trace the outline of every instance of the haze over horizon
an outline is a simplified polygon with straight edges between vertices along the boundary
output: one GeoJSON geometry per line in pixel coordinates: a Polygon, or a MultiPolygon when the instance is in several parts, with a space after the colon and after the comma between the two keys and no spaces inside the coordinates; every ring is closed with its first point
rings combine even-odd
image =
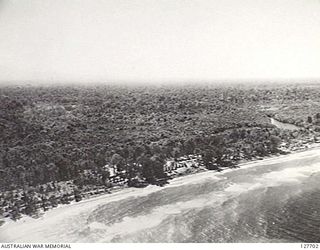
{"type": "Polygon", "coordinates": [[[0,82],[39,82],[50,83],[79,82],[83,83],[92,82],[207,82],[253,80],[265,81],[312,80],[320,79],[320,0],[272,0],[268,1],[258,0],[227,0],[223,1],[213,0],[119,0],[115,1],[91,0],[31,0],[27,1],[9,0],[0,0],[0,82]]]}

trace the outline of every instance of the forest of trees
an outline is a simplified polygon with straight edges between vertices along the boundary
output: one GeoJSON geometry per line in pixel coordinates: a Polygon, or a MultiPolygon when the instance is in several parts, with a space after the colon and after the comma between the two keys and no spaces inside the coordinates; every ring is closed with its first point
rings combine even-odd
{"type": "Polygon", "coordinates": [[[317,126],[318,115],[302,117],[301,129],[298,134],[292,131],[283,131],[270,124],[269,115],[283,115],[281,107],[289,104],[301,95],[286,99],[288,93],[285,88],[211,87],[204,86],[196,88],[190,87],[118,87],[114,86],[74,87],[1,87],[0,92],[0,208],[10,210],[12,214],[33,214],[36,207],[45,209],[55,206],[59,203],[68,203],[72,200],[80,201],[82,193],[94,186],[107,190],[112,186],[108,180],[110,174],[103,166],[116,165],[122,178],[127,180],[127,185],[135,186],[138,180],[151,184],[164,184],[168,178],[163,168],[166,159],[195,154],[201,155],[204,166],[210,170],[217,170],[223,167],[234,167],[241,160],[247,160],[281,152],[278,146],[283,142],[290,144],[294,139],[307,137],[315,133],[316,128],[307,125],[317,126]],[[281,105],[278,113],[262,110],[261,105],[281,105]],[[64,187],[61,183],[70,183],[69,188],[64,187]]]}

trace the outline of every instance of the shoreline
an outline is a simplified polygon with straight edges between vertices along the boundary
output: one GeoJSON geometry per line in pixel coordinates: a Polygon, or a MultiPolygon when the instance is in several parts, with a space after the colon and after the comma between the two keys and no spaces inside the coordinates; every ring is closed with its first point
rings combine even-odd
{"type": "Polygon", "coordinates": [[[244,166],[244,165],[253,163],[258,162],[269,160],[276,158],[280,158],[294,154],[296,154],[300,153],[314,150],[319,149],[320,149],[320,143],[314,143],[310,144],[305,144],[307,147],[303,148],[300,148],[295,150],[289,151],[285,154],[272,155],[266,156],[262,159],[257,159],[251,160],[244,162],[238,164],[239,167],[244,166]],[[311,146],[309,147],[307,146],[311,146]]]}
{"type": "Polygon", "coordinates": [[[169,180],[167,184],[163,186],[149,185],[143,188],[125,187],[121,187],[108,193],[86,198],[78,202],[73,201],[69,204],[59,204],[58,206],[40,214],[40,217],[35,218],[25,215],[19,220],[15,221],[9,218],[4,218],[0,219],[0,229],[1,229],[10,225],[18,225],[22,223],[41,221],[45,218],[58,216],[69,210],[73,210],[70,208],[81,208],[79,212],[112,202],[122,200],[131,197],[139,197],[147,195],[157,191],[188,184],[196,183],[202,181],[205,179],[216,179],[220,175],[227,172],[231,172],[254,167],[259,167],[274,161],[278,163],[287,158],[287,157],[298,156],[304,153],[309,153],[320,149],[320,145],[317,143],[313,143],[310,147],[292,151],[284,155],[271,155],[261,159],[248,161],[240,163],[235,168],[225,168],[220,171],[212,170],[206,170],[179,176],[169,180]]]}

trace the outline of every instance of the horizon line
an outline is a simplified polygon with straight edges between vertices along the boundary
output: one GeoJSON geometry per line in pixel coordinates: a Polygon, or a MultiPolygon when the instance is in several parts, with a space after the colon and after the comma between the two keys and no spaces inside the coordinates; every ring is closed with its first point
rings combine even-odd
{"type": "Polygon", "coordinates": [[[218,86],[223,84],[232,85],[238,85],[247,84],[251,85],[260,84],[269,85],[282,84],[315,84],[320,83],[320,77],[318,78],[280,78],[276,79],[268,78],[264,79],[260,78],[255,79],[251,78],[227,79],[227,78],[222,79],[206,80],[192,80],[194,79],[186,80],[131,80],[107,80],[103,81],[89,80],[77,81],[67,80],[63,81],[41,80],[8,80],[0,81],[0,87],[5,86],[46,86],[50,87],[59,86],[114,86],[114,85],[125,86],[185,86],[193,84],[196,84],[200,86],[207,85],[218,86]]]}

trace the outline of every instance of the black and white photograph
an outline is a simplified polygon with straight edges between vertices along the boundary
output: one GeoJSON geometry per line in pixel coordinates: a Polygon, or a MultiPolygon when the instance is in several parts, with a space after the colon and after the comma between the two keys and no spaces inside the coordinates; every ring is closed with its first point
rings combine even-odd
{"type": "MultiPolygon", "coordinates": [[[[68,248],[74,243],[214,243],[208,249],[226,242],[235,247],[241,243],[294,243],[297,248],[320,248],[320,0],[0,0],[0,248],[30,248],[32,243],[50,244],[31,248],[68,248]]],[[[116,244],[104,244],[105,249],[116,244]]]]}

